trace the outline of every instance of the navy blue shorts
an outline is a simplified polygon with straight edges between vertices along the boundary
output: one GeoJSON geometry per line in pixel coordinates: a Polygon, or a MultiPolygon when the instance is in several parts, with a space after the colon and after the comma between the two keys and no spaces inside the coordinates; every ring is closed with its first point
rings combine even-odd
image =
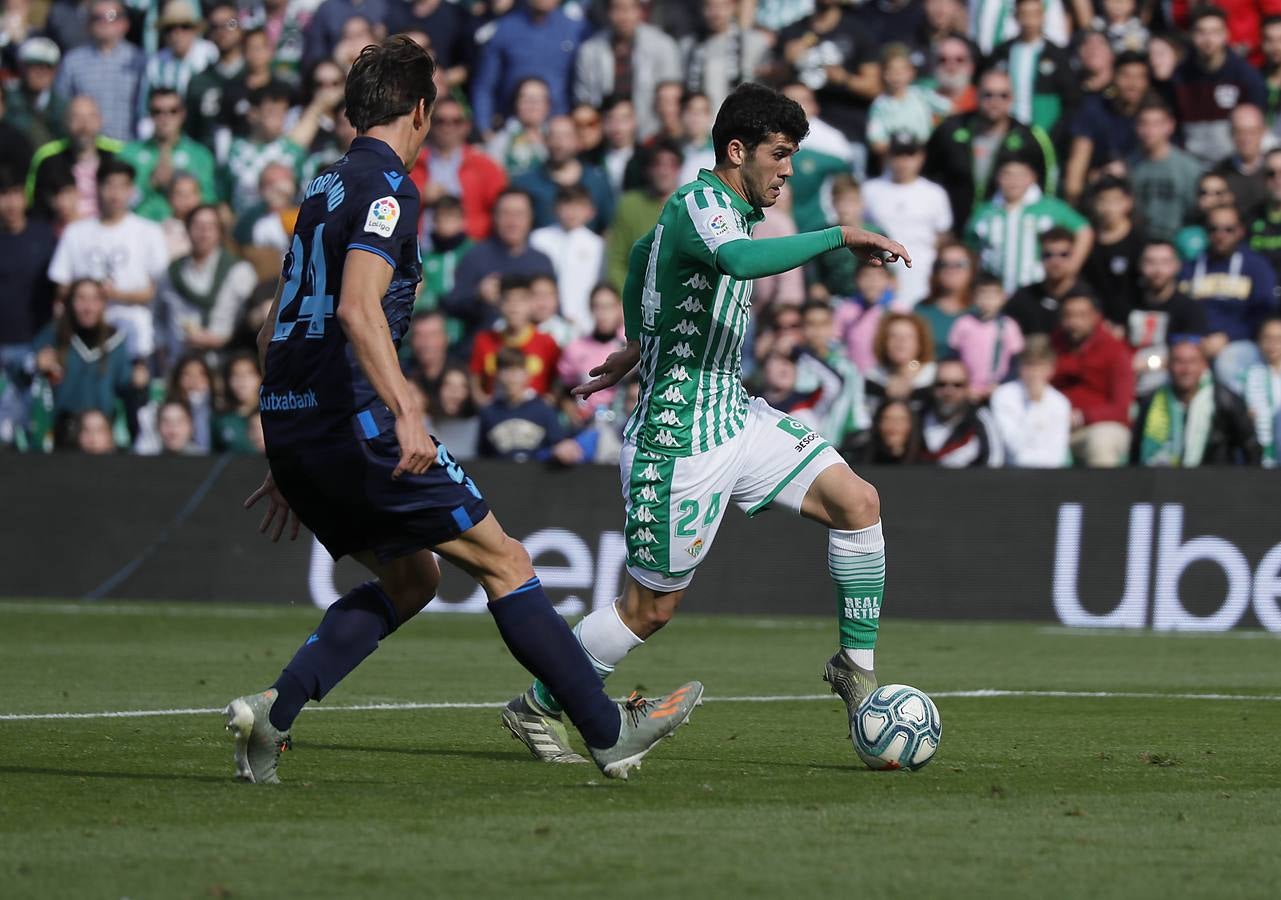
{"type": "Polygon", "coordinates": [[[403,474],[396,480],[390,478],[400,459],[400,447],[392,429],[370,438],[347,441],[299,453],[272,456],[269,461],[273,478],[293,510],[334,558],[371,549],[382,562],[448,542],[482,521],[490,511],[478,488],[442,445],[436,462],[422,475],[403,474]]]}

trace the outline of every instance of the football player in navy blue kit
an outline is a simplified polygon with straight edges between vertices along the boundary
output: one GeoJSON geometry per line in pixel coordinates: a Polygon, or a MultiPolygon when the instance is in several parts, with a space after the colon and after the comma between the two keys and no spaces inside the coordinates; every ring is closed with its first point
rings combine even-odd
{"type": "Polygon", "coordinates": [[[505,534],[472,479],[426,431],[398,362],[396,346],[408,328],[420,267],[417,231],[420,197],[405,168],[417,158],[427,132],[436,94],[433,59],[407,37],[393,37],[364,49],[348,74],[345,112],[358,134],[346,155],[308,185],[271,310],[257,340],[264,374],[260,406],[270,472],[245,505],[269,501],[260,529],[277,541],[287,530],[292,540],[304,523],[335,558],[350,554],[376,576],[339,598],[269,689],[232,700],[224,712],[234,738],[237,777],[253,783],[277,783],[278,753],[289,745],[289,730],[307,700],[320,700],[401,624],[419,612],[433,596],[440,576],[433,551],[475,577],[486,592],[499,632],[515,658],[553,690],[605,775],[624,778],[654,744],[684,722],[701,697],[702,686],[693,681],[662,700],[610,701],[591,663],[546,596],[522,545],[505,534]]]}

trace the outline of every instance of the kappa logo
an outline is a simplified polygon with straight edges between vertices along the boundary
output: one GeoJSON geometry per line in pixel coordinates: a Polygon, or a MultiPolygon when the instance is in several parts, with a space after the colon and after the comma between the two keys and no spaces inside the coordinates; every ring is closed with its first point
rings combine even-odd
{"type": "Polygon", "coordinates": [[[684,282],[683,286],[691,288],[695,290],[707,290],[711,288],[711,283],[700,273],[696,273],[684,282]]]}
{"type": "Polygon", "coordinates": [[[674,355],[683,359],[688,359],[695,355],[688,342],[677,342],[669,351],[669,355],[674,355]]]}
{"type": "Polygon", "coordinates": [[[679,446],[679,441],[673,435],[670,430],[664,429],[659,429],[654,439],[655,443],[668,447],[679,446]]]}
{"type": "Polygon", "coordinates": [[[677,305],[677,308],[686,312],[695,313],[701,313],[706,311],[706,308],[699,299],[691,295],[687,295],[681,303],[677,305]]]}
{"type": "Polygon", "coordinates": [[[377,199],[370,205],[363,231],[390,238],[400,217],[400,208],[396,198],[388,196],[377,199]]]}
{"type": "Polygon", "coordinates": [[[691,379],[684,365],[675,365],[667,372],[667,377],[672,379],[677,382],[684,382],[691,379]]]}
{"type": "Polygon", "coordinates": [[[644,547],[640,547],[634,552],[634,557],[638,560],[652,564],[656,564],[657,561],[648,548],[644,547]]]}
{"type": "Polygon", "coordinates": [[[668,386],[664,393],[659,396],[670,403],[678,403],[683,404],[687,402],[684,396],[678,387],[674,384],[668,386]]]}
{"type": "Polygon", "coordinates": [[[649,507],[639,506],[634,509],[632,514],[632,518],[639,522],[646,524],[653,524],[658,521],[649,507]]]}
{"type": "Polygon", "coordinates": [[[702,334],[701,330],[692,322],[683,318],[677,325],[672,328],[671,331],[685,336],[698,335],[702,334]]]}
{"type": "Polygon", "coordinates": [[[669,409],[663,409],[657,416],[657,421],[664,425],[673,426],[678,426],[682,423],[675,412],[669,409]]]}
{"type": "Polygon", "coordinates": [[[650,463],[640,472],[638,477],[644,480],[651,481],[659,481],[662,475],[654,464],[650,463]]]}
{"type": "Polygon", "coordinates": [[[638,494],[640,500],[649,503],[657,503],[659,499],[656,490],[652,484],[641,488],[638,494]]]}
{"type": "Polygon", "coordinates": [[[657,539],[653,532],[647,527],[643,527],[633,532],[633,540],[642,544],[657,544],[657,539]]]}

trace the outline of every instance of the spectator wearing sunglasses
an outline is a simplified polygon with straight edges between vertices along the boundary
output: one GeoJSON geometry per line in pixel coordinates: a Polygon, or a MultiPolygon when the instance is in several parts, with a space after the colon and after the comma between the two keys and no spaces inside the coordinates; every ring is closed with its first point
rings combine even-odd
{"type": "Polygon", "coordinates": [[[1039,127],[1022,124],[1012,117],[1013,94],[1009,74],[991,69],[979,81],[978,108],[975,112],[948,117],[935,129],[928,142],[924,176],[947,189],[955,228],[960,231],[970,219],[977,205],[991,196],[995,190],[996,173],[1006,161],[1019,160],[1032,168],[1037,186],[1048,195],[1055,193],[1058,176],[1057,156],[1048,135],[1039,127]]]}
{"type": "Polygon", "coordinates": [[[928,404],[922,419],[922,434],[921,461],[948,468],[998,467],[1004,464],[1004,456],[994,420],[987,409],[974,406],[969,399],[971,385],[965,365],[958,359],[939,361],[928,404]]]}
{"type": "Polygon", "coordinates": [[[1281,149],[1274,149],[1265,156],[1263,170],[1266,189],[1263,199],[1264,203],[1250,224],[1249,245],[1251,249],[1267,258],[1275,272],[1281,272],[1281,149]]]}
{"type": "Polygon", "coordinates": [[[1204,253],[1183,267],[1182,288],[1193,300],[1199,302],[1206,312],[1208,333],[1203,342],[1205,353],[1214,360],[1215,375],[1219,383],[1238,389],[1246,369],[1260,359],[1258,349],[1253,339],[1263,321],[1277,312],[1276,275],[1266,258],[1247,247],[1240,214],[1234,205],[1211,209],[1206,218],[1208,245],[1204,253]]]}
{"type": "Polygon", "coordinates": [[[220,55],[219,46],[199,36],[204,27],[194,0],[166,0],[158,22],[163,44],[162,48],[148,60],[139,99],[141,111],[145,114],[151,93],[162,88],[172,89],[184,97],[193,77],[218,61],[220,55]]]}
{"type": "Polygon", "coordinates": [[[1079,280],[1081,268],[1074,259],[1072,251],[1074,237],[1067,229],[1055,228],[1045,233],[1041,239],[1041,259],[1044,277],[1040,282],[1021,288],[1011,296],[1003,312],[1015,320],[1024,335],[1045,334],[1052,332],[1058,323],[1060,304],[1070,294],[1094,295],[1088,286],[1079,280]]]}
{"type": "Polygon", "coordinates": [[[182,132],[187,110],[179,93],[171,87],[154,89],[148,103],[148,113],[154,125],[153,135],[148,140],[129,142],[120,157],[135,168],[140,199],[134,206],[134,213],[153,221],[162,222],[172,215],[167,193],[178,173],[186,173],[195,177],[200,185],[203,202],[211,203],[217,200],[215,185],[215,161],[209,150],[182,132]]]}

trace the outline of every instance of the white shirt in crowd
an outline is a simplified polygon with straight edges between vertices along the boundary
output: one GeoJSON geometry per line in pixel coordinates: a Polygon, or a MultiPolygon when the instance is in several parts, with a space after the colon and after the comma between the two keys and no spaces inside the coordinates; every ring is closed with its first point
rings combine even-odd
{"type": "Polygon", "coordinates": [[[911,249],[913,265],[909,270],[901,261],[890,266],[896,280],[895,302],[900,305],[910,306],[927,296],[939,236],[952,228],[951,207],[945,190],[936,183],[920,177],[909,183],[896,183],[884,175],[863,184],[863,197],[866,219],[889,237],[911,249]]]}
{"type": "Polygon", "coordinates": [[[1022,381],[1011,381],[996,387],[990,398],[990,405],[1009,466],[1028,468],[1057,468],[1067,466],[1070,460],[1069,441],[1071,422],[1071,404],[1064,395],[1047,384],[1040,401],[1032,401],[1022,381]]]}
{"type": "MultiPolygon", "coordinates": [[[[141,291],[155,286],[168,266],[169,260],[165,235],[160,225],[128,212],[120,221],[109,225],[96,218],[77,220],[66,227],[52,257],[47,274],[51,281],[66,286],[79,279],[109,280],[118,290],[128,292],[141,291]]],[[[130,354],[136,357],[149,356],[154,350],[154,326],[151,305],[128,305],[113,303],[107,309],[108,322],[126,333],[130,354]]]]}
{"type": "Polygon", "coordinates": [[[567,232],[557,223],[534,230],[530,237],[530,245],[550,258],[554,268],[559,289],[561,313],[572,324],[579,335],[590,334],[594,327],[590,311],[590,297],[592,290],[602,278],[605,245],[603,239],[585,226],[567,232]]]}

